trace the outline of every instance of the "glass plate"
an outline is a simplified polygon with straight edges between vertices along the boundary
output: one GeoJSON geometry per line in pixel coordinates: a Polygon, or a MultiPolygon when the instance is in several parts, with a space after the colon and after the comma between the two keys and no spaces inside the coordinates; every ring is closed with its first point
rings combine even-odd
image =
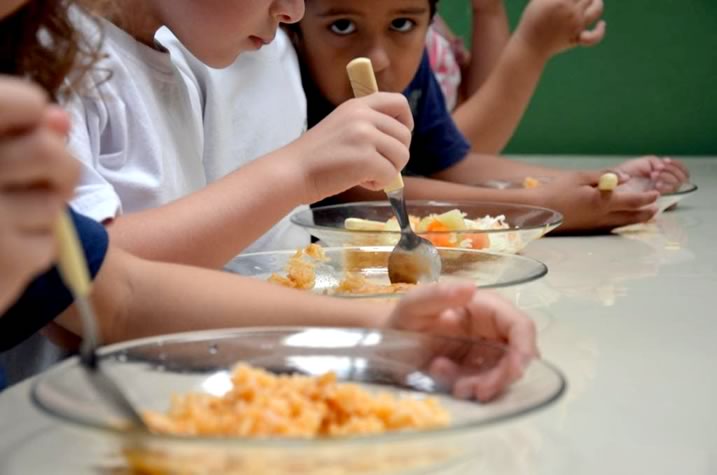
{"type": "Polygon", "coordinates": [[[536,177],[531,177],[529,182],[527,177],[525,181],[515,181],[495,179],[496,180],[488,180],[475,183],[474,186],[497,189],[517,189],[534,188],[549,183],[555,179],[553,177],[545,176],[540,176],[536,177]]]}
{"type": "Polygon", "coordinates": [[[166,410],[172,394],[192,392],[220,395],[229,388],[228,370],[239,361],[277,373],[323,374],[333,370],[339,379],[413,398],[434,397],[449,411],[453,419],[449,426],[431,430],[342,438],[304,439],[271,438],[263,439],[161,435],[126,431],[116,420],[111,407],[99,398],[74,357],[39,376],[32,390],[33,401],[42,410],[95,436],[111,440],[115,450],[104,447],[107,459],[118,466],[110,473],[197,474],[341,474],[374,475],[431,473],[469,460],[476,451],[476,437],[486,425],[513,419],[547,406],[558,399],[565,390],[565,380],[559,371],[544,361],[534,361],[522,377],[495,400],[484,404],[452,397],[453,380],[432,371],[434,361],[449,359],[461,365],[460,376],[491,377],[492,371],[509,353],[505,348],[491,343],[385,330],[314,328],[258,328],[188,333],[143,339],[101,349],[102,366],[122,385],[132,402],[141,410],[166,410]],[[129,466],[146,470],[142,472],[126,471],[129,466]]]}
{"type": "Polygon", "coordinates": [[[660,196],[657,201],[659,213],[669,210],[689,195],[697,191],[699,187],[695,184],[689,183],[685,183],[676,191],[671,193],[667,193],[660,196]]]}
{"type": "MultiPolygon", "coordinates": [[[[517,253],[532,241],[538,239],[560,225],[562,221],[562,215],[556,211],[533,206],[491,202],[466,202],[412,201],[408,200],[407,207],[409,214],[422,218],[431,214],[441,214],[454,209],[459,209],[470,219],[479,219],[487,215],[495,217],[503,214],[510,228],[499,230],[478,230],[470,229],[455,231],[437,231],[420,234],[425,237],[436,242],[450,241],[460,243],[468,239],[474,242],[481,242],[480,248],[491,251],[517,253]],[[483,241],[487,236],[487,244],[483,241]]],[[[300,226],[329,246],[395,245],[398,241],[400,233],[391,231],[375,231],[347,230],[344,226],[346,218],[358,218],[384,222],[394,216],[388,202],[357,202],[338,205],[319,207],[300,211],[292,215],[291,221],[300,226]]]]}
{"type": "MultiPolygon", "coordinates": [[[[402,293],[391,288],[387,269],[388,259],[393,249],[389,246],[365,247],[343,247],[323,248],[328,261],[316,263],[314,268],[316,279],[313,291],[317,293],[337,295],[343,297],[362,297],[367,298],[396,296],[402,293]],[[357,274],[363,277],[367,283],[380,287],[370,293],[344,293],[339,289],[341,281],[351,274],[357,274]]],[[[437,248],[443,264],[439,281],[443,282],[460,281],[472,281],[480,288],[499,288],[531,282],[546,275],[548,270],[546,265],[534,259],[519,255],[495,253],[483,251],[448,248],[437,248]]],[[[297,251],[271,251],[239,255],[224,267],[227,271],[266,280],[274,273],[284,275],[289,260],[297,251]]]]}

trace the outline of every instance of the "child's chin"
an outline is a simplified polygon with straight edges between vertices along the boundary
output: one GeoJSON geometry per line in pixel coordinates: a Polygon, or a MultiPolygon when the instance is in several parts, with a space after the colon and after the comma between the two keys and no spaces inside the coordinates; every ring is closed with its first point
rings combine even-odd
{"type": "Polygon", "coordinates": [[[232,55],[221,56],[219,55],[208,58],[199,58],[204,64],[212,68],[217,69],[222,69],[226,68],[230,66],[235,62],[239,55],[247,51],[244,47],[236,52],[236,54],[232,55]]]}

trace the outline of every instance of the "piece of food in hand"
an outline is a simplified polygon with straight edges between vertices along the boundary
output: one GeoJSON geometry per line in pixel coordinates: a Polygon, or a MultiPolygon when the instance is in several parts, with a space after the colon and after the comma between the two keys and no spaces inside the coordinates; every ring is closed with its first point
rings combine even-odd
{"type": "Polygon", "coordinates": [[[356,384],[338,382],[335,373],[328,373],[321,376],[277,375],[241,363],[233,371],[231,377],[232,388],[221,397],[208,394],[192,393],[174,396],[166,413],[148,411],[144,413],[144,419],[153,431],[164,434],[197,436],[272,437],[316,438],[380,434],[385,432],[421,430],[447,426],[450,422],[450,415],[435,398],[416,399],[409,397],[397,397],[386,392],[373,393],[356,384]]]}
{"type": "Polygon", "coordinates": [[[612,191],[618,186],[619,180],[617,174],[609,172],[602,175],[599,179],[598,185],[598,189],[602,191],[612,191]]]}
{"type": "Polygon", "coordinates": [[[522,187],[526,189],[531,189],[539,187],[541,183],[538,179],[528,176],[526,177],[525,177],[522,183],[522,187]]]}

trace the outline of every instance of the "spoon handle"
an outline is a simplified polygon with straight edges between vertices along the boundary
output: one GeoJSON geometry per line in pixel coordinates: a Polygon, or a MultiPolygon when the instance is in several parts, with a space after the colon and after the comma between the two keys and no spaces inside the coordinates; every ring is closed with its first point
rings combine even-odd
{"type": "Polygon", "coordinates": [[[98,322],[89,298],[91,289],[91,280],[83,250],[70,215],[67,211],[61,215],[55,227],[55,238],[58,244],[58,255],[57,262],[59,273],[75,299],[75,304],[81,317],[83,328],[83,339],[80,351],[80,361],[86,368],[91,381],[104,397],[110,400],[129,420],[135,428],[147,429],[141,416],[127,398],[124,393],[110,377],[99,369],[96,349],[99,344],[98,322]]]}
{"type": "Polygon", "coordinates": [[[81,318],[83,327],[83,341],[81,349],[82,361],[92,366],[96,365],[94,350],[99,344],[97,321],[89,299],[91,288],[91,282],[85,257],[74,225],[68,212],[61,214],[55,228],[55,236],[58,246],[58,254],[57,263],[59,273],[75,299],[77,304],[77,308],[81,318]]]}
{"type": "Polygon", "coordinates": [[[75,297],[87,297],[90,293],[90,279],[85,258],[80,245],[76,230],[69,214],[64,212],[59,218],[55,228],[55,234],[58,246],[58,255],[57,262],[59,272],[63,280],[75,297]]]}
{"type": "MultiPolygon", "coordinates": [[[[379,90],[370,58],[360,57],[351,61],[347,66],[347,70],[353,91],[355,97],[360,98],[380,91],[379,90]]],[[[395,179],[384,188],[384,192],[388,194],[392,192],[403,188],[404,184],[400,172],[395,179]]]]}

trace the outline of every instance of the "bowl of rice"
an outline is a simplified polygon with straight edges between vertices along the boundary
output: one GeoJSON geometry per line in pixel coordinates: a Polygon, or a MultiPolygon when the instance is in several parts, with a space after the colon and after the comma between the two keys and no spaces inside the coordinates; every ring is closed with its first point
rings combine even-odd
{"type": "MultiPolygon", "coordinates": [[[[437,247],[482,250],[507,253],[517,253],[530,243],[558,227],[562,221],[562,215],[550,209],[525,205],[491,202],[467,202],[417,201],[408,200],[407,207],[413,229],[416,233],[432,242],[437,247]]],[[[291,221],[305,229],[327,246],[394,246],[400,238],[400,230],[388,202],[357,202],[345,204],[316,207],[297,212],[291,216],[291,221]]]]}
{"type": "MultiPolygon", "coordinates": [[[[225,267],[226,271],[271,282],[283,286],[320,294],[348,298],[376,298],[397,297],[414,288],[416,284],[390,283],[387,263],[394,247],[388,246],[364,246],[322,247],[315,243],[305,248],[295,250],[262,252],[241,254],[230,261],[225,267]]],[[[513,254],[457,248],[437,248],[441,263],[441,271],[438,281],[446,283],[457,282],[471,282],[482,289],[510,287],[528,283],[541,278],[549,272],[544,263],[528,257],[513,254]]]]}
{"type": "Polygon", "coordinates": [[[492,378],[510,351],[493,343],[387,330],[322,328],[253,328],[244,329],[197,332],[150,338],[106,347],[99,352],[103,368],[118,381],[151,428],[151,432],[129,430],[93,388],[76,358],[65,361],[40,376],[32,389],[33,401],[40,409],[82,431],[109,441],[105,460],[86,460],[87,466],[110,466],[111,473],[142,474],[276,474],[377,475],[430,473],[481,457],[475,438],[486,435],[484,428],[547,407],[563,394],[566,382],[558,370],[545,361],[533,360],[523,377],[490,402],[454,398],[454,386],[463,378],[492,378]],[[443,371],[448,362],[460,371],[443,371]]]}

